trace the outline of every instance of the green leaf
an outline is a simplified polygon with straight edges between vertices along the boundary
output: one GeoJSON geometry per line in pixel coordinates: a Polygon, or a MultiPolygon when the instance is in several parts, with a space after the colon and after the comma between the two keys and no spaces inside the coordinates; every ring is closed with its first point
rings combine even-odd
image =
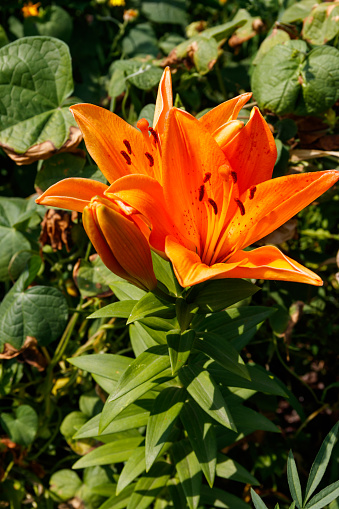
{"type": "MultiPolygon", "coordinates": [[[[250,506],[242,500],[236,496],[232,494],[218,488],[210,488],[206,485],[202,485],[201,490],[201,501],[203,504],[207,504],[213,507],[228,509],[250,509],[250,506]]],[[[263,507],[259,509],[264,509],[263,507]]]]}
{"type": "Polygon", "coordinates": [[[118,481],[116,492],[117,496],[121,492],[132,482],[144,472],[146,468],[145,455],[145,447],[141,446],[135,450],[125,464],[120,474],[118,481]]]}
{"type": "Polygon", "coordinates": [[[329,504],[339,496],[339,481],[336,481],[322,490],[316,495],[306,504],[305,509],[321,509],[325,507],[325,506],[329,504]]]}
{"type": "Polygon", "coordinates": [[[138,88],[142,90],[148,90],[156,86],[159,82],[162,76],[163,70],[148,63],[139,65],[139,69],[133,73],[126,76],[126,81],[132,84],[138,88]]]}
{"type": "Polygon", "coordinates": [[[190,365],[188,366],[184,366],[178,373],[180,380],[186,388],[189,393],[192,397],[203,410],[219,423],[226,427],[236,431],[236,427],[220,390],[209,373],[195,365],[190,365]]]}
{"type": "MultiPolygon", "coordinates": [[[[290,40],[290,36],[283,29],[279,29],[279,27],[274,27],[272,31],[261,44],[253,62],[254,65],[257,65],[264,55],[266,55],[272,48],[278,44],[282,44],[290,40]]],[[[297,5],[299,4],[294,4],[297,5]]]]}
{"type": "Polygon", "coordinates": [[[321,0],[302,0],[293,4],[287,9],[283,13],[280,21],[283,23],[293,23],[298,21],[302,22],[311,11],[315,4],[321,2],[321,0]]]}
{"type": "Polygon", "coordinates": [[[190,509],[195,509],[199,506],[201,484],[202,482],[201,468],[198,460],[190,444],[189,440],[186,439],[179,442],[174,443],[171,450],[179,479],[186,498],[187,503],[190,509]]]}
{"type": "Polygon", "coordinates": [[[232,459],[218,452],[217,459],[216,472],[217,476],[227,479],[253,485],[260,485],[259,481],[253,476],[243,467],[238,463],[232,459]]]}
{"type": "Polygon", "coordinates": [[[151,292],[149,292],[141,298],[135,305],[131,311],[127,324],[131,323],[149,316],[168,317],[175,317],[175,312],[174,305],[164,301],[155,295],[151,292]]]}
{"type": "Polygon", "coordinates": [[[260,289],[253,284],[241,279],[237,280],[235,284],[234,280],[222,279],[224,280],[219,280],[209,281],[203,285],[201,285],[201,290],[198,291],[194,298],[194,303],[199,306],[199,311],[203,313],[210,312],[217,312],[246,298],[251,296],[260,289]]]}
{"type": "Polygon", "coordinates": [[[98,447],[79,459],[73,466],[74,469],[87,467],[89,466],[106,465],[126,461],[135,449],[139,446],[143,439],[143,437],[131,437],[115,441],[98,447]]]}
{"type": "Polygon", "coordinates": [[[128,504],[128,509],[145,509],[150,506],[150,505],[167,483],[170,477],[173,468],[170,464],[158,461],[149,472],[140,478],[136,484],[135,489],[128,504]]]}
{"type": "Polygon", "coordinates": [[[108,305],[96,311],[87,317],[91,319],[94,318],[109,318],[113,317],[122,318],[129,318],[130,314],[135,306],[137,301],[133,300],[125,300],[123,301],[118,301],[108,305]]]}
{"type": "Polygon", "coordinates": [[[131,80],[135,86],[144,90],[147,90],[151,88],[159,82],[159,68],[152,65],[150,57],[156,57],[159,52],[156,35],[150,23],[139,23],[132,27],[122,41],[122,47],[123,53],[130,57],[135,57],[131,59],[129,68],[134,67],[126,73],[126,81],[131,75],[131,80]],[[137,73],[146,73],[140,76],[137,73]],[[144,61],[149,58],[148,62],[144,61]]]}
{"type": "Polygon", "coordinates": [[[251,488],[251,493],[252,501],[255,507],[255,509],[268,509],[266,505],[262,500],[258,494],[251,488]]]}
{"type": "Polygon", "coordinates": [[[157,23],[170,23],[182,25],[187,25],[186,0],[167,0],[163,1],[155,0],[142,1],[142,11],[145,16],[151,21],[157,23]]]}
{"type": "Polygon", "coordinates": [[[68,12],[59,6],[55,5],[51,5],[41,10],[41,15],[39,11],[39,16],[30,17],[24,18],[24,32],[26,36],[33,36],[37,35],[54,37],[68,43],[70,39],[73,27],[72,19],[68,12]]]}
{"type": "MultiPolygon", "coordinates": [[[[172,268],[171,263],[165,260],[156,253],[152,252],[152,259],[154,272],[157,280],[164,284],[171,293],[176,296],[178,295],[178,284],[176,279],[172,268]]],[[[152,108],[152,117],[152,121],[154,114],[154,108],[152,108]]],[[[141,118],[145,118],[145,113],[144,113],[141,118]]],[[[144,111],[146,107],[141,110],[144,111]]],[[[155,106],[153,105],[147,105],[150,106],[155,106]]]]}
{"type": "Polygon", "coordinates": [[[100,507],[99,509],[122,509],[126,507],[127,507],[130,498],[133,492],[134,492],[135,484],[132,485],[127,487],[126,487],[122,492],[117,495],[115,495],[106,500],[100,507]]]}
{"type": "Polygon", "coordinates": [[[339,31],[338,17],[339,13],[339,7],[337,3],[333,2],[327,2],[324,4],[315,5],[309,15],[304,19],[302,35],[305,40],[311,44],[319,46],[325,44],[333,39],[338,35],[339,31]]]}
{"type": "Polygon", "coordinates": [[[103,263],[99,256],[96,255],[91,261],[87,261],[81,258],[74,271],[73,276],[83,298],[100,295],[104,296],[111,295],[112,291],[110,285],[118,281],[119,282],[124,281],[109,270],[103,263]]]}
{"type": "Polygon", "coordinates": [[[339,427],[339,423],[336,423],[324,440],[314,461],[311,468],[308,479],[306,488],[305,497],[305,503],[306,503],[319,484],[324,475],[330,459],[333,448],[337,440],[338,429],[339,427]]]}
{"type": "Polygon", "coordinates": [[[172,374],[175,375],[184,364],[186,363],[191,352],[195,337],[195,331],[191,330],[187,330],[181,334],[179,330],[173,330],[168,333],[166,337],[167,337],[168,349],[172,370],[172,374]]]}
{"type": "Polygon", "coordinates": [[[173,426],[182,408],[187,394],[185,390],[177,387],[169,387],[160,392],[154,403],[149,419],[146,431],[146,470],[149,470],[158,456],[165,443],[168,439],[173,426]]]}
{"type": "Polygon", "coordinates": [[[126,281],[119,278],[119,280],[110,283],[110,287],[116,296],[120,300],[133,300],[137,301],[143,297],[146,293],[145,291],[131,284],[126,281]]]}
{"type": "Polygon", "coordinates": [[[0,144],[4,147],[5,151],[14,157],[18,154],[25,154],[29,158],[23,162],[30,162],[50,155],[67,143],[68,147],[78,144],[80,139],[77,125],[68,107],[63,107],[63,103],[73,90],[72,72],[70,55],[67,45],[58,39],[37,36],[18,39],[0,49],[0,59],[2,63],[2,83],[0,97],[3,107],[0,118],[0,144]],[[26,152],[34,146],[34,154],[26,152]]]}
{"type": "Polygon", "coordinates": [[[0,332],[1,342],[12,344],[15,348],[20,349],[28,335],[36,338],[40,345],[44,346],[58,338],[64,330],[68,317],[68,306],[65,298],[61,292],[55,288],[42,286],[34,286],[26,289],[27,281],[27,271],[25,271],[5,297],[0,306],[0,332]]]}
{"type": "Polygon", "coordinates": [[[139,322],[135,322],[129,326],[129,331],[131,343],[135,356],[138,357],[142,353],[151,347],[157,345],[157,343],[147,331],[143,328],[139,322]]]}
{"type": "Polygon", "coordinates": [[[130,365],[122,375],[118,382],[115,393],[110,395],[108,401],[113,401],[128,393],[140,385],[159,375],[170,366],[170,362],[168,354],[168,348],[164,345],[158,345],[148,349],[137,357],[130,365]]]}
{"type": "Polygon", "coordinates": [[[198,72],[202,75],[206,74],[212,69],[218,58],[219,54],[218,42],[214,38],[204,37],[202,33],[197,38],[196,43],[193,47],[195,51],[192,51],[193,55],[193,61],[195,65],[198,72]]]}
{"type": "Polygon", "coordinates": [[[113,69],[110,80],[108,86],[108,93],[110,97],[115,98],[125,92],[126,88],[125,72],[121,69],[113,69]]]}
{"type": "Polygon", "coordinates": [[[56,472],[51,476],[50,481],[50,491],[63,501],[66,501],[74,497],[81,486],[82,482],[78,475],[74,471],[67,469],[63,469],[56,472]]]}
{"type": "Polygon", "coordinates": [[[203,472],[209,485],[212,486],[214,481],[215,475],[217,456],[217,444],[213,425],[208,418],[208,417],[194,401],[188,400],[181,410],[180,417],[188,436],[189,440],[203,472]]]}
{"type": "Polygon", "coordinates": [[[6,33],[3,27],[0,24],[0,48],[6,45],[9,41],[6,33]]]}
{"type": "Polygon", "coordinates": [[[280,431],[268,418],[261,414],[249,408],[239,404],[232,405],[230,400],[229,404],[233,418],[239,430],[245,434],[252,432],[256,429],[257,430],[262,430],[271,432],[280,433],[280,431]]]}
{"type": "Polygon", "coordinates": [[[14,415],[2,412],[0,415],[0,421],[5,431],[14,443],[27,447],[33,442],[37,432],[38,426],[38,416],[34,409],[28,405],[21,405],[14,409],[14,415]]]}
{"type": "Polygon", "coordinates": [[[195,339],[194,348],[206,354],[227,370],[245,379],[250,380],[250,375],[247,368],[238,352],[234,348],[224,337],[211,333],[202,333],[202,339],[195,339]]]}
{"type": "Polygon", "coordinates": [[[290,492],[295,503],[298,509],[301,509],[303,505],[302,500],[302,495],[300,482],[298,473],[296,465],[292,451],[289,452],[287,463],[287,473],[288,481],[290,492]]]}
{"type": "Polygon", "coordinates": [[[126,370],[133,360],[131,358],[120,355],[110,354],[92,354],[90,355],[85,355],[78,357],[69,358],[68,361],[80,369],[105,377],[111,380],[118,381],[124,371],[126,370]]]}

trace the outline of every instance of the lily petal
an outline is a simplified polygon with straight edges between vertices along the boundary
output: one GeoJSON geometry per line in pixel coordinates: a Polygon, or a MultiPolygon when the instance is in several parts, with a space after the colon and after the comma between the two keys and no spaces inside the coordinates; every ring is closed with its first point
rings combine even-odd
{"type": "Polygon", "coordinates": [[[320,277],[316,274],[302,265],[283,254],[280,250],[273,246],[265,246],[251,251],[238,251],[227,261],[226,265],[231,264],[238,264],[235,268],[227,272],[225,277],[230,278],[248,278],[290,281],[298,282],[321,286],[323,283],[320,277]]]}
{"type": "Polygon", "coordinates": [[[49,188],[40,196],[36,199],[36,203],[50,207],[57,207],[72,210],[79,212],[83,212],[84,208],[91,200],[95,196],[103,196],[105,191],[109,187],[102,183],[94,180],[82,178],[67,178],[56,183],[49,188]]]}
{"type": "Polygon", "coordinates": [[[175,238],[170,236],[166,238],[166,254],[172,263],[174,271],[179,283],[182,287],[186,287],[200,283],[210,279],[216,279],[224,277],[228,277],[228,273],[237,267],[242,261],[237,261],[234,263],[217,263],[211,266],[209,266],[203,263],[197,253],[190,250],[179,244],[175,238]]]}
{"type": "Polygon", "coordinates": [[[158,166],[158,155],[157,151],[153,150],[151,143],[148,144],[141,132],[113,113],[103,108],[89,104],[78,104],[70,108],[84,136],[86,147],[98,166],[109,182],[113,182],[117,179],[121,177],[132,173],[153,175],[154,166],[158,166]],[[153,159],[153,163],[150,162],[149,156],[145,155],[151,153],[153,159]]]}
{"type": "Polygon", "coordinates": [[[264,181],[271,179],[274,165],[277,155],[276,145],[272,134],[266,122],[257,108],[253,108],[250,119],[244,127],[226,145],[222,144],[222,148],[230,164],[234,168],[240,168],[237,173],[238,181],[239,194],[241,194],[250,187],[264,181]]]}
{"type": "Polygon", "coordinates": [[[239,113],[242,108],[248,101],[252,97],[252,93],[245,93],[221,104],[211,110],[202,116],[199,120],[203,127],[211,133],[211,134],[223,125],[228,122],[236,119],[239,113]]]}
{"type": "Polygon", "coordinates": [[[169,111],[173,106],[172,86],[171,73],[170,68],[167,66],[164,71],[161,79],[159,85],[154,115],[153,124],[153,128],[162,136],[164,129],[165,122],[167,115],[169,111]]]}

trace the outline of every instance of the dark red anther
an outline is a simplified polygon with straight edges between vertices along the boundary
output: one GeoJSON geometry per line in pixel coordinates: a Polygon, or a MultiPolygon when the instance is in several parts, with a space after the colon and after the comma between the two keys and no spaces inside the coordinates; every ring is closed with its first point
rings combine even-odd
{"type": "Polygon", "coordinates": [[[127,148],[128,154],[131,154],[132,152],[131,146],[129,141],[126,139],[124,139],[123,142],[126,148],[127,148]]]}
{"type": "Polygon", "coordinates": [[[204,196],[205,188],[204,184],[203,186],[202,184],[199,188],[199,201],[202,201],[204,196]]]}
{"type": "Polygon", "coordinates": [[[237,182],[237,173],[235,171],[231,171],[230,174],[233,180],[234,184],[238,183],[237,182]]]}
{"type": "Polygon", "coordinates": [[[240,210],[240,212],[242,216],[245,215],[245,208],[241,200],[237,198],[235,198],[235,202],[236,202],[240,210]]]}
{"type": "Polygon", "coordinates": [[[205,183],[209,181],[211,177],[211,173],[209,172],[205,173],[205,175],[203,181],[205,183]]]}
{"type": "Polygon", "coordinates": [[[127,164],[129,165],[133,164],[132,163],[130,156],[124,151],[122,151],[120,152],[123,157],[124,157],[127,164]]]}
{"type": "Polygon", "coordinates": [[[154,159],[152,155],[148,152],[146,152],[145,155],[147,158],[149,162],[149,165],[151,168],[154,164],[154,159]]]}
{"type": "Polygon", "coordinates": [[[148,129],[152,136],[153,136],[155,143],[158,143],[159,140],[157,132],[151,127],[148,128],[148,129]]]}
{"type": "Polygon", "coordinates": [[[218,208],[216,203],[213,199],[209,198],[208,201],[212,207],[214,211],[214,212],[216,216],[218,212],[218,208]]]}
{"type": "Polygon", "coordinates": [[[253,199],[257,188],[255,187],[257,186],[252,186],[250,189],[249,199],[251,200],[253,199]]]}

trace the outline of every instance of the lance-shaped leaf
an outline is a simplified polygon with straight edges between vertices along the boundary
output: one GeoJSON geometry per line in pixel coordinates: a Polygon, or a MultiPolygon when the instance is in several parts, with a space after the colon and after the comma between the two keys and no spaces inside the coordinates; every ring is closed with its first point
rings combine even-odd
{"type": "Polygon", "coordinates": [[[216,472],[217,476],[228,479],[240,482],[247,484],[256,485],[260,484],[257,479],[253,476],[243,467],[238,463],[232,459],[218,452],[217,461],[216,472]]]}
{"type": "Polygon", "coordinates": [[[175,317],[175,312],[173,304],[166,302],[155,295],[151,292],[149,292],[136,303],[131,312],[128,320],[128,324],[146,317],[150,316],[169,317],[175,317]]]}
{"type": "Polygon", "coordinates": [[[252,501],[255,507],[255,509],[268,509],[266,505],[262,500],[258,494],[251,488],[251,493],[252,501]]]}
{"type": "Polygon", "coordinates": [[[250,509],[250,506],[238,497],[232,494],[218,488],[210,488],[203,484],[201,491],[201,502],[209,506],[216,507],[221,507],[231,509],[250,509]]]}
{"type": "Polygon", "coordinates": [[[146,509],[153,501],[169,480],[173,467],[167,463],[158,461],[150,471],[138,480],[133,494],[128,505],[128,509],[146,509]]]}
{"type": "Polygon", "coordinates": [[[211,333],[204,333],[200,336],[203,338],[195,341],[194,348],[206,354],[230,372],[248,380],[251,380],[249,372],[240,355],[230,343],[221,336],[211,333]]]}
{"type": "Polygon", "coordinates": [[[198,460],[190,444],[188,439],[173,444],[172,449],[172,454],[173,458],[180,482],[182,488],[185,494],[187,503],[190,509],[195,509],[199,506],[201,484],[202,482],[201,468],[198,460]]]}
{"type": "Polygon", "coordinates": [[[144,472],[146,468],[145,455],[145,446],[139,446],[132,454],[125,464],[120,474],[116,490],[116,494],[118,494],[124,490],[131,482],[144,472]]]}
{"type": "Polygon", "coordinates": [[[170,361],[167,348],[165,345],[158,345],[150,348],[137,357],[130,365],[123,374],[119,380],[115,393],[110,395],[109,401],[113,401],[126,394],[140,385],[148,381],[170,367],[170,361]]]}
{"type": "Polygon", "coordinates": [[[130,498],[133,492],[134,492],[135,484],[134,484],[127,487],[122,492],[117,495],[114,495],[107,499],[100,507],[100,509],[121,509],[127,507],[130,498]]]}
{"type": "Polygon", "coordinates": [[[139,322],[135,322],[129,326],[129,331],[130,339],[134,354],[137,357],[152,346],[156,346],[157,342],[143,329],[139,322]]]}
{"type": "Polygon", "coordinates": [[[191,352],[195,337],[195,331],[191,330],[187,330],[182,333],[178,330],[173,330],[168,333],[166,337],[167,337],[168,350],[172,369],[172,374],[175,375],[179,370],[186,362],[191,352]]]}
{"type": "Polygon", "coordinates": [[[73,91],[71,60],[67,45],[61,41],[52,37],[38,36],[19,39],[1,48],[0,52],[2,83],[0,95],[0,100],[3,106],[1,117],[0,143],[8,155],[19,164],[28,164],[33,161],[46,158],[59,150],[69,150],[78,144],[82,137],[74,119],[67,106],[63,106],[64,101],[73,91]]]}
{"type": "Polygon", "coordinates": [[[131,358],[120,355],[110,354],[93,354],[70,358],[67,361],[79,368],[92,374],[97,374],[111,380],[118,381],[122,374],[132,362],[131,358]]]}
{"type": "Polygon", "coordinates": [[[139,446],[143,439],[141,435],[140,437],[131,437],[115,441],[101,446],[93,450],[78,460],[73,466],[73,468],[82,468],[91,466],[104,465],[126,461],[135,449],[139,446]]]}
{"type": "Polygon", "coordinates": [[[328,505],[339,496],[339,481],[336,481],[322,490],[317,494],[306,504],[305,509],[321,509],[328,505]]]}
{"type": "Polygon", "coordinates": [[[251,283],[241,279],[238,279],[236,285],[230,280],[218,280],[210,281],[201,287],[194,299],[194,303],[199,306],[199,311],[203,313],[219,311],[236,303],[246,298],[251,296],[259,290],[259,288],[251,283]]]}
{"type": "Polygon", "coordinates": [[[336,423],[335,425],[325,438],[313,463],[310,472],[307,483],[304,502],[306,503],[319,484],[324,475],[324,474],[329,462],[333,448],[337,440],[338,429],[339,427],[339,423],[336,423]]]}
{"type": "Polygon", "coordinates": [[[287,472],[288,482],[291,494],[294,501],[298,509],[301,509],[303,505],[302,500],[302,495],[300,482],[298,473],[296,465],[292,451],[290,451],[288,456],[287,465],[287,472]]]}
{"type": "Polygon", "coordinates": [[[195,365],[190,365],[188,366],[184,366],[179,372],[179,378],[189,393],[202,409],[218,422],[224,426],[232,430],[236,431],[236,427],[233,419],[219,388],[209,373],[195,365]]]}
{"type": "Polygon", "coordinates": [[[185,403],[181,411],[180,418],[186,431],[192,447],[202,470],[210,486],[212,486],[214,481],[216,468],[217,456],[217,444],[213,425],[208,417],[194,401],[190,400],[185,403]]]}
{"type": "Polygon", "coordinates": [[[183,406],[187,392],[181,388],[169,387],[160,392],[160,393],[154,402],[153,408],[150,415],[146,432],[146,471],[150,469],[168,438],[175,422],[183,406]]]}
{"type": "Polygon", "coordinates": [[[109,318],[113,317],[122,318],[128,318],[137,301],[133,300],[125,300],[121,301],[118,301],[108,305],[96,311],[86,318],[109,318]]]}

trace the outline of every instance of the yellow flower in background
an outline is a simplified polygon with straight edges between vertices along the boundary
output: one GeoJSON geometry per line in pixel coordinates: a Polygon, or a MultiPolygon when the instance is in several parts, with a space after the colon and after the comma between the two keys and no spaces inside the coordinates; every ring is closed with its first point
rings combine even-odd
{"type": "Polygon", "coordinates": [[[38,8],[41,4],[40,2],[33,4],[32,2],[28,2],[26,5],[25,3],[22,9],[23,16],[26,18],[27,17],[38,16],[39,14],[38,8]]]}
{"type": "Polygon", "coordinates": [[[109,0],[109,6],[114,7],[121,6],[125,6],[125,0],[109,0]]]}

